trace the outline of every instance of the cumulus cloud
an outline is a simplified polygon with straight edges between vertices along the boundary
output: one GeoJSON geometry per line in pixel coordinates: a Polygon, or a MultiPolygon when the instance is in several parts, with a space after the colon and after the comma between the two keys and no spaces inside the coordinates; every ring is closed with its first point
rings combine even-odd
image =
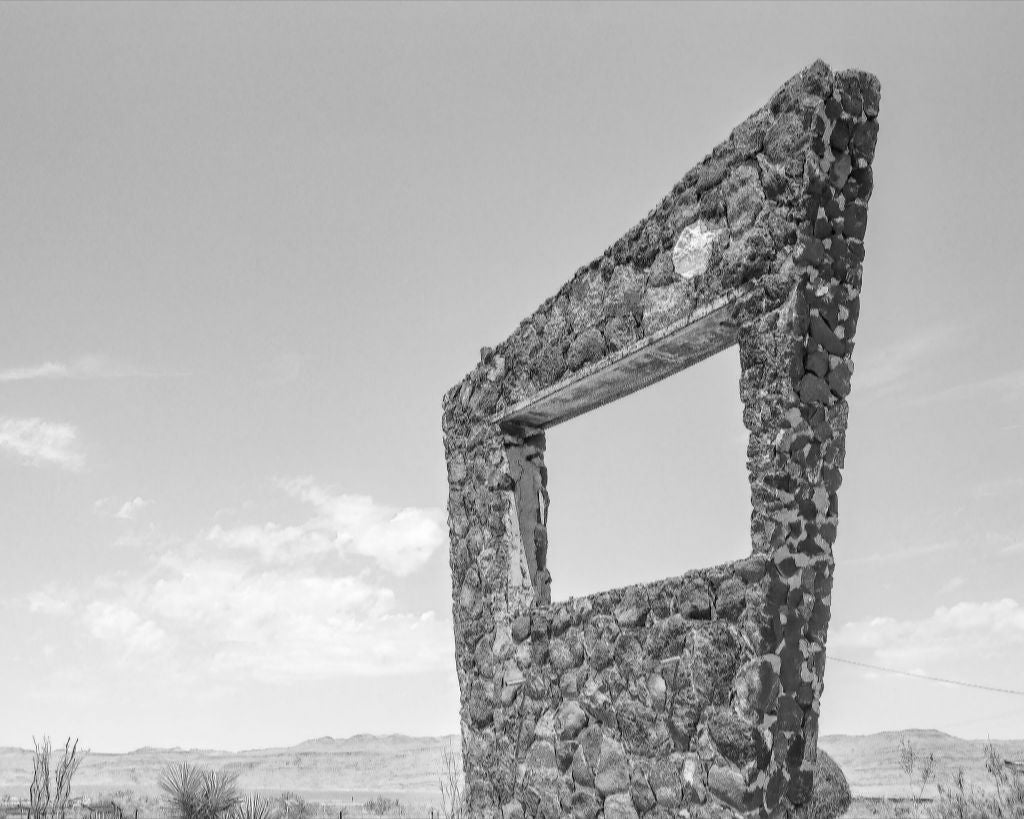
{"type": "Polygon", "coordinates": [[[84,623],[93,636],[103,641],[115,643],[129,653],[154,653],[160,651],[167,638],[165,631],[153,621],[142,616],[132,608],[119,602],[97,601],[86,606],[84,613],[84,623]]]}
{"type": "Polygon", "coordinates": [[[870,652],[879,664],[907,669],[924,667],[930,663],[954,660],[962,666],[968,657],[989,658],[1001,657],[1007,658],[1024,656],[1024,609],[1014,599],[1005,599],[977,602],[964,601],[950,607],[939,607],[931,615],[919,619],[873,618],[869,620],[848,623],[837,629],[829,630],[829,649],[839,652],[858,649],[870,652]]]}
{"type": "Polygon", "coordinates": [[[397,508],[378,503],[368,496],[333,492],[308,478],[279,481],[280,487],[290,496],[312,507],[317,515],[299,526],[258,530],[252,527],[230,530],[217,528],[210,536],[235,547],[249,547],[263,550],[272,549],[278,556],[307,554],[333,550],[340,554],[356,555],[370,558],[383,570],[399,576],[407,575],[422,567],[446,538],[443,513],[439,509],[397,508]]]}
{"type": "Polygon", "coordinates": [[[153,502],[137,496],[136,497],[123,503],[115,514],[116,518],[124,520],[134,520],[147,507],[153,502]]]}
{"type": "Polygon", "coordinates": [[[97,499],[93,505],[94,511],[99,515],[127,521],[136,520],[146,508],[152,505],[153,501],[137,496],[125,500],[110,496],[97,499]]]}
{"type": "MultiPolygon", "coordinates": [[[[89,635],[123,655],[159,654],[172,667],[185,667],[201,656],[204,668],[212,677],[280,682],[352,675],[407,673],[441,668],[451,653],[451,630],[430,611],[402,611],[393,591],[363,575],[325,574],[310,568],[251,566],[235,555],[209,555],[188,546],[164,554],[150,571],[116,587],[116,591],[85,606],[83,620],[89,635]]],[[[35,611],[70,613],[70,606],[58,606],[53,596],[30,595],[30,607],[35,611]]]]}
{"type": "Polygon", "coordinates": [[[385,569],[396,574],[407,574],[424,565],[443,538],[444,530],[436,519],[420,509],[407,508],[399,510],[393,514],[375,522],[359,537],[353,537],[353,549],[359,553],[372,557],[385,569]]]}
{"type": "Polygon", "coordinates": [[[18,418],[0,417],[0,451],[5,451],[15,456],[25,463],[35,466],[50,464],[71,470],[81,469],[84,464],[84,457],[78,446],[76,428],[68,424],[48,422],[38,418],[18,418]]]}
{"type": "Polygon", "coordinates": [[[245,572],[237,561],[197,559],[176,560],[164,576],[147,588],[147,607],[163,620],[174,624],[193,646],[205,645],[213,671],[248,676],[272,682],[346,675],[401,673],[436,668],[448,654],[449,632],[429,613],[400,612],[394,592],[363,577],[340,575],[327,576],[294,570],[245,572]]]}
{"type": "Polygon", "coordinates": [[[27,595],[28,606],[33,612],[64,615],[81,624],[91,639],[135,663],[156,659],[170,673],[202,674],[213,684],[252,679],[275,683],[346,676],[409,673],[448,668],[452,647],[450,624],[431,611],[403,605],[379,568],[392,575],[409,574],[431,556],[443,535],[437,510],[392,508],[366,497],[333,494],[307,479],[289,484],[288,493],[313,507],[313,517],[299,523],[217,524],[193,537],[166,542],[135,575],[101,578],[90,592],[88,605],[60,603],[60,591],[51,587],[27,595]]]}

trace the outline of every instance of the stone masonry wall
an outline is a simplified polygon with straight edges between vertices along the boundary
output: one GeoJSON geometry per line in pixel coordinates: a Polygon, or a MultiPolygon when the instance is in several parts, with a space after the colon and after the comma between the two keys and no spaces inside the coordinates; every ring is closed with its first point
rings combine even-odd
{"type": "Polygon", "coordinates": [[[453,601],[465,771],[473,817],[797,816],[811,791],[820,706],[849,395],[879,97],[878,80],[862,71],[833,72],[821,61],[800,72],[691,171],[646,218],[576,275],[497,347],[482,350],[480,364],[445,395],[442,428],[448,469],[453,601]],[[752,555],[743,561],[552,605],[546,559],[548,502],[544,431],[500,422],[503,411],[725,296],[729,297],[741,363],[740,392],[749,439],[752,555]]]}
{"type": "MultiPolygon", "coordinates": [[[[502,679],[500,702],[520,708],[517,756],[524,761],[514,796],[527,816],[597,816],[602,807],[605,816],[659,815],[716,798],[743,807],[746,787],[739,770],[754,761],[760,746],[750,723],[735,711],[735,679],[750,674],[763,622],[767,559],[758,557],[649,584],[610,591],[522,613],[511,623],[511,642],[494,658],[496,679],[502,679]]],[[[754,710],[754,704],[744,700],[739,706],[745,712],[754,710]]],[[[515,804],[506,813],[517,815],[515,804]]]]}

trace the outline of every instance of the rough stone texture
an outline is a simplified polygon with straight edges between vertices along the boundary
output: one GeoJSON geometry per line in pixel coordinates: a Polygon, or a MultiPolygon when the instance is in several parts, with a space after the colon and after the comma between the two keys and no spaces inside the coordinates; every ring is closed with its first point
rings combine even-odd
{"type": "Polygon", "coordinates": [[[805,816],[812,797],[841,481],[867,221],[880,89],[875,77],[860,71],[833,72],[819,61],[791,79],[676,185],[648,216],[584,268],[499,345],[482,350],[479,365],[445,395],[442,426],[449,480],[450,557],[464,761],[473,817],[805,816]],[[546,428],[596,404],[585,396],[590,377],[608,362],[633,356],[635,390],[668,373],[645,373],[644,349],[669,340],[686,367],[732,344],[738,345],[752,506],[750,558],[668,579],[551,604],[547,555],[546,428]],[[534,426],[520,409],[567,384],[576,386],[534,426]],[[711,315],[715,323],[687,336],[686,327],[711,315]]]}
{"type": "Polygon", "coordinates": [[[836,762],[824,750],[819,750],[814,768],[814,784],[810,800],[800,807],[795,815],[795,819],[836,819],[845,815],[852,801],[852,796],[846,777],[836,762]]]}

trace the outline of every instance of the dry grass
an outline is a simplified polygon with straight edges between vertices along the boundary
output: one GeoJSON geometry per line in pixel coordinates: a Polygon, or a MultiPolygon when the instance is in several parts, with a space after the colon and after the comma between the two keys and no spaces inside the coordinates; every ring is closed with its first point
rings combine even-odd
{"type": "Polygon", "coordinates": [[[990,782],[985,786],[968,782],[961,768],[945,782],[938,781],[938,798],[926,800],[923,796],[926,787],[937,780],[934,754],[921,754],[905,736],[899,740],[900,766],[907,778],[912,794],[910,798],[900,799],[878,798],[854,800],[846,814],[851,819],[878,817],[882,819],[1024,819],[1024,770],[1007,765],[991,742],[986,747],[986,769],[990,782]]]}
{"type": "Polygon", "coordinates": [[[445,819],[464,819],[469,816],[466,802],[461,755],[457,753],[450,743],[442,751],[442,768],[439,779],[441,798],[441,816],[445,819]]]}

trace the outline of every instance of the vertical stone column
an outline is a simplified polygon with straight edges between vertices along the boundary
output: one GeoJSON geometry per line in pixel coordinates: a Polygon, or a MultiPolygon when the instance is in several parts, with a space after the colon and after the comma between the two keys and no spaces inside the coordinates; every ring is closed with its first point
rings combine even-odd
{"type": "Polygon", "coordinates": [[[770,583],[766,600],[760,667],[752,682],[765,758],[752,789],[760,791],[765,813],[791,812],[811,797],[834,567],[833,548],[838,524],[838,492],[842,479],[852,366],[853,339],[858,317],[867,203],[872,187],[871,163],[877,131],[878,87],[876,79],[860,72],[837,73],[834,87],[813,114],[813,139],[804,170],[807,183],[798,249],[785,271],[796,283],[784,303],[743,325],[739,337],[744,421],[749,430],[748,463],[752,501],[751,535],[754,553],[767,554],[770,583]]]}
{"type": "Polygon", "coordinates": [[[549,576],[546,569],[546,470],[543,465],[544,433],[509,434],[489,419],[497,398],[496,383],[504,365],[501,357],[485,350],[482,365],[446,395],[443,404],[443,432],[449,484],[450,567],[452,575],[456,665],[460,685],[464,772],[473,817],[501,817],[502,806],[512,801],[517,779],[517,750],[523,718],[523,676],[516,662],[513,630],[530,623],[529,611],[539,597],[549,599],[549,576]],[[529,556],[524,546],[524,530],[529,538],[529,556]]]}

